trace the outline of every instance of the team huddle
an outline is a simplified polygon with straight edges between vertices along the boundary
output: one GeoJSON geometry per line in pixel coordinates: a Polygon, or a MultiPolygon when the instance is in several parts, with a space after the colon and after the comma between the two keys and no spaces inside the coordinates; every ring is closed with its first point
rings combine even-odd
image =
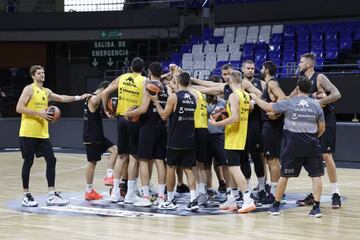
{"type": "Polygon", "coordinates": [[[300,73],[296,87],[289,97],[285,95],[276,79],[276,65],[270,61],[264,63],[261,72],[262,80],[254,78],[255,64],[250,60],[243,62],[241,72],[236,70],[228,63],[221,68],[221,78],[214,76],[206,80],[195,79],[176,65],[170,64],[170,73],[162,74],[162,65],[156,61],[150,64],[147,77],[143,77],[144,63],[141,58],[134,58],[131,63],[131,73],[122,74],[112,82],[103,81],[94,93],[77,96],[58,95],[43,86],[45,76],[43,67],[36,65],[29,70],[34,83],[25,87],[17,106],[17,112],[21,113],[20,144],[24,161],[22,175],[24,193],[23,206],[34,207],[39,206],[29,190],[29,176],[34,157],[44,156],[47,164],[46,174],[49,190],[49,197],[46,201],[46,205],[66,205],[70,202],[55,191],[55,169],[56,161],[48,135],[48,121],[53,118],[46,110],[49,100],[64,102],[84,100],[84,125],[83,136],[88,162],[85,175],[87,184],[85,199],[90,201],[104,198],[92,188],[96,164],[105,152],[109,152],[105,185],[112,186],[110,200],[115,203],[123,201],[136,207],[156,206],[159,210],[173,210],[177,208],[175,192],[190,192],[190,200],[185,209],[194,212],[217,194],[212,185],[212,164],[219,182],[218,192],[227,194],[219,209],[245,213],[254,211],[259,204],[272,204],[269,214],[278,215],[281,202],[286,200],[285,190],[289,177],[298,177],[303,166],[312,180],[314,192],[296,203],[302,206],[308,205],[313,206],[308,216],[321,217],[320,200],[322,189],[321,177],[324,173],[324,160],[332,188],[332,208],[338,208],[342,205],[337,182],[336,169],[332,154],[335,149],[336,122],[333,103],[341,97],[339,91],[325,76],[314,71],[315,56],[311,53],[302,55],[299,65],[300,73]],[[117,120],[117,146],[103,135],[102,113],[117,120]],[[149,187],[154,163],[157,171],[158,188],[155,200],[149,187]],[[258,183],[255,189],[250,188],[251,169],[250,158],[253,163],[258,183]],[[117,96],[116,109],[112,109],[111,95],[115,92],[117,96]],[[136,190],[138,175],[141,181],[141,195],[136,190]],[[188,188],[183,182],[183,171],[187,178],[188,188]]]}

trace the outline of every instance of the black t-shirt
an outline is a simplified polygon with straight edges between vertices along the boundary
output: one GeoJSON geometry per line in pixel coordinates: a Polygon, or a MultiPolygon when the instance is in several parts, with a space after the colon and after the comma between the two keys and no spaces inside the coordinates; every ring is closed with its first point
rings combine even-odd
{"type": "Polygon", "coordinates": [[[99,106],[94,113],[90,111],[88,106],[88,102],[91,97],[91,96],[86,99],[86,100],[84,104],[84,108],[83,117],[84,121],[83,128],[83,139],[84,143],[99,143],[103,142],[104,139],[103,130],[101,107],[99,106]]]}

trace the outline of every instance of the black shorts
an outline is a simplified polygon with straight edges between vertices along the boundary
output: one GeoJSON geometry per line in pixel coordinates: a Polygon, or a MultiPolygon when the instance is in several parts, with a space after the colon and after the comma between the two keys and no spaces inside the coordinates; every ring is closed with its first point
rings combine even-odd
{"type": "Polygon", "coordinates": [[[262,152],[263,150],[263,141],[262,136],[261,123],[259,117],[256,117],[259,115],[256,115],[251,118],[249,116],[247,135],[246,143],[245,147],[245,151],[249,153],[258,152],[262,152]]]}
{"type": "Polygon", "coordinates": [[[191,168],[195,166],[196,166],[196,153],[194,149],[167,149],[167,155],[166,164],[170,166],[174,166],[186,168],[191,168]]]}
{"type": "Polygon", "coordinates": [[[215,164],[218,166],[227,165],[227,162],[225,154],[224,145],[224,134],[209,134],[208,137],[208,155],[207,160],[205,164],[210,165],[212,161],[212,158],[216,159],[215,160],[215,164]]]}
{"type": "Polygon", "coordinates": [[[136,155],[137,153],[138,138],[140,129],[140,125],[141,126],[139,122],[135,123],[130,121],[125,120],[123,116],[118,116],[117,121],[118,139],[118,153],[121,154],[127,154],[136,155]]]}
{"type": "Polygon", "coordinates": [[[241,161],[244,156],[244,150],[229,150],[225,149],[226,158],[227,160],[228,166],[240,166],[242,161],[241,161]]]}
{"type": "Polygon", "coordinates": [[[320,156],[304,157],[303,157],[282,156],[281,163],[281,176],[284,177],[298,177],[301,171],[302,166],[304,166],[310,177],[314,177],[323,176],[324,174],[324,167],[323,160],[322,156],[318,155],[320,156]]]}
{"type": "Polygon", "coordinates": [[[207,147],[208,129],[206,128],[195,128],[196,149],[196,160],[200,162],[205,163],[207,158],[207,147]]]}
{"type": "Polygon", "coordinates": [[[266,124],[264,124],[262,129],[263,145],[263,149],[265,157],[279,158],[280,157],[281,139],[282,141],[283,126],[281,125],[276,125],[273,127],[269,126],[266,124]]]}
{"type": "Polygon", "coordinates": [[[43,157],[48,158],[55,158],[53,151],[52,146],[50,139],[33,138],[29,137],[20,137],[20,147],[22,155],[22,158],[26,160],[31,160],[34,158],[34,154],[37,158],[43,157]]]}
{"type": "Polygon", "coordinates": [[[140,159],[145,159],[149,160],[154,159],[160,159],[164,160],[166,155],[167,136],[167,132],[165,124],[157,124],[155,125],[142,125],[140,129],[138,146],[137,157],[140,159]]]}
{"type": "Polygon", "coordinates": [[[85,144],[86,150],[87,160],[90,162],[96,162],[101,160],[101,155],[107,151],[107,150],[113,146],[115,144],[108,139],[106,138],[105,137],[102,143],[93,143],[85,144]]]}

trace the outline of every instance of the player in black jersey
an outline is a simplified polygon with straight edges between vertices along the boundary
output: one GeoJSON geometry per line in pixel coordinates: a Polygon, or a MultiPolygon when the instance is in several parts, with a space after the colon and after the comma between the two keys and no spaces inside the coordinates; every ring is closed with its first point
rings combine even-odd
{"type": "Polygon", "coordinates": [[[196,181],[192,169],[196,164],[196,155],[195,151],[196,145],[195,138],[194,115],[196,107],[196,96],[194,96],[187,90],[190,83],[190,74],[183,72],[176,78],[177,92],[170,95],[166,103],[165,109],[162,107],[157,96],[151,96],[151,98],[154,103],[159,114],[164,121],[169,119],[167,151],[167,174],[166,181],[168,197],[166,202],[164,202],[159,205],[159,209],[175,209],[176,205],[174,202],[175,172],[177,167],[182,167],[186,173],[190,189],[190,202],[187,207],[187,210],[196,211],[199,209],[196,197],[196,181]]]}
{"type": "MultiPolygon", "coordinates": [[[[324,112],[326,129],[324,134],[321,136],[320,140],[322,155],[325,162],[328,175],[332,191],[332,208],[336,209],[341,207],[341,199],[337,179],[336,167],[332,153],[335,152],[336,132],[336,119],[334,111],[335,109],[333,103],[340,99],[341,95],[339,91],[324,74],[315,73],[314,67],[316,60],[316,56],[312,53],[307,53],[302,55],[300,60],[299,67],[300,73],[305,75],[311,80],[312,84],[310,91],[310,95],[315,95],[321,92],[325,93],[326,97],[318,100],[324,112]]],[[[298,205],[312,205],[314,201],[313,194],[309,194],[305,199],[296,201],[298,205]]],[[[290,95],[290,97],[297,95],[297,87],[290,95]]]]}
{"type": "MultiPolygon", "coordinates": [[[[274,200],[274,196],[276,192],[277,183],[280,177],[280,164],[279,160],[280,156],[280,150],[283,128],[283,115],[276,115],[273,113],[267,113],[262,110],[262,132],[264,148],[264,152],[266,160],[269,166],[271,182],[271,192],[268,197],[265,203],[272,203],[274,200]]],[[[280,87],[277,80],[274,77],[276,73],[276,66],[272,61],[263,62],[263,66],[261,70],[261,74],[266,83],[264,90],[263,89],[262,99],[268,103],[273,102],[277,102],[286,98],[285,94],[280,87]]]]}
{"type": "Polygon", "coordinates": [[[93,183],[94,173],[97,162],[101,160],[101,155],[107,151],[110,152],[108,163],[107,178],[111,178],[113,175],[113,169],[117,156],[117,146],[113,144],[110,140],[105,137],[104,138],[103,129],[101,107],[100,108],[101,100],[101,94],[104,89],[108,86],[110,82],[106,81],[102,81],[99,85],[96,91],[90,96],[86,100],[84,106],[83,119],[84,117],[83,134],[83,141],[86,147],[86,151],[88,163],[85,174],[86,176],[87,187],[85,195],[85,200],[98,200],[104,197],[93,189],[93,183]]]}
{"type": "MultiPolygon", "coordinates": [[[[141,127],[140,129],[137,156],[140,162],[140,175],[143,191],[143,198],[134,204],[134,206],[141,206],[139,207],[151,206],[149,186],[150,182],[149,168],[149,164],[152,164],[152,160],[155,160],[158,176],[159,196],[157,204],[165,200],[165,177],[166,171],[165,167],[166,143],[167,134],[165,122],[159,115],[155,106],[151,101],[149,95],[144,91],[142,105],[138,108],[124,114],[125,119],[135,116],[142,115],[141,127]]],[[[162,65],[158,62],[152,62],[149,67],[149,79],[160,81],[161,77],[162,65]]],[[[161,106],[164,108],[169,95],[171,91],[169,87],[163,83],[163,91],[159,94],[158,98],[161,106]]]]}

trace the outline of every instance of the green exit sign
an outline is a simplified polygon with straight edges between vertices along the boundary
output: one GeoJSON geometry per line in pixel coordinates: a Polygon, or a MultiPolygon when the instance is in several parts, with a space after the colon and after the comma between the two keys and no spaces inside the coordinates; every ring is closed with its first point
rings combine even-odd
{"type": "Polygon", "coordinates": [[[90,61],[90,65],[94,67],[112,67],[116,65],[123,65],[124,62],[128,62],[129,53],[128,46],[128,42],[124,40],[102,40],[100,41],[94,41],[90,50],[90,55],[89,57],[90,61]]]}
{"type": "Polygon", "coordinates": [[[121,37],[122,36],[122,32],[119,30],[101,30],[100,33],[100,37],[106,39],[116,39],[121,37]]]}

